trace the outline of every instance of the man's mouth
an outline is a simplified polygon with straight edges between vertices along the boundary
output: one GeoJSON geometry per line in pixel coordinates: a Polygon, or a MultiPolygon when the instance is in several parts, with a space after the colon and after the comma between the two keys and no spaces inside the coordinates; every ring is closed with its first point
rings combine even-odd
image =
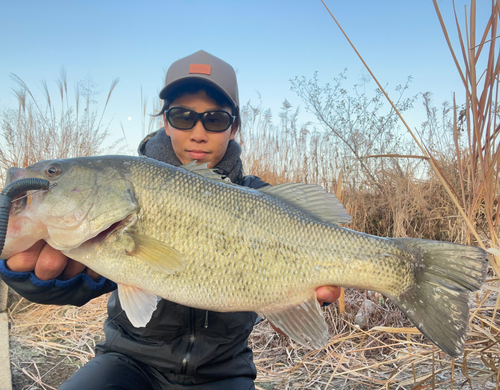
{"type": "Polygon", "coordinates": [[[201,150],[188,150],[188,155],[194,160],[199,160],[205,158],[209,153],[205,151],[201,150]]]}

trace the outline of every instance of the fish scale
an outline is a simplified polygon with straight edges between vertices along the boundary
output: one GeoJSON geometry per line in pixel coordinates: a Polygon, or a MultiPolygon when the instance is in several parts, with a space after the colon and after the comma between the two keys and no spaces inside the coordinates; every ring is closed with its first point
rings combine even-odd
{"type": "MultiPolygon", "coordinates": [[[[54,224],[42,238],[76,260],[117,283],[120,302],[134,326],[146,326],[156,307],[157,296],[191,307],[217,311],[253,311],[262,313],[298,343],[315,348],[323,347],[328,340],[327,327],[315,297],[315,289],[324,285],[336,285],[377,291],[392,299],[423,334],[450,355],[457,356],[463,351],[468,317],[467,292],[479,289],[486,275],[487,255],[483,250],[456,244],[404,238],[382,238],[353,231],[337,225],[349,221],[349,216],[335,197],[316,186],[299,183],[265,187],[258,190],[238,186],[225,182],[210,170],[192,163],[180,169],[151,159],[125,156],[102,156],[86,158],[48,161],[26,168],[24,176],[46,178],[47,167],[57,164],[61,169],[61,176],[50,178],[51,183],[58,183],[40,202],[12,217],[13,221],[29,214],[34,222],[52,220],[54,224]],[[65,221],[79,222],[78,232],[83,238],[76,244],[78,237],[65,221]],[[65,213],[46,215],[62,204],[65,213]],[[90,203],[93,207],[85,214],[79,208],[90,203]]],[[[3,257],[24,249],[8,232],[3,257]]]]}

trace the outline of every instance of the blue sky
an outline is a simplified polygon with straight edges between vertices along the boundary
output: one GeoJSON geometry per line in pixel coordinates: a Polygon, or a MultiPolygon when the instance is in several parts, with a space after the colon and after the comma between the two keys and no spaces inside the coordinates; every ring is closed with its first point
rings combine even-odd
{"type": "MultiPolygon", "coordinates": [[[[271,108],[276,115],[285,98],[295,106],[305,106],[290,88],[290,79],[299,76],[311,77],[318,70],[321,82],[328,82],[347,67],[349,82],[356,83],[366,71],[322,4],[320,0],[258,1],[189,0],[163,1],[63,1],[3,0],[1,4],[0,23],[0,108],[17,106],[11,90],[15,85],[8,75],[16,73],[41,97],[39,90],[40,80],[44,77],[54,90],[61,66],[65,67],[70,85],[90,74],[102,92],[99,100],[103,101],[113,78],[120,78],[107,111],[114,137],[121,136],[120,122],[124,127],[130,148],[134,150],[141,137],[141,87],[151,103],[161,88],[165,71],[173,61],[201,49],[205,50],[229,62],[238,71],[240,102],[257,102],[260,93],[263,107],[271,108]]],[[[412,75],[413,81],[408,95],[428,91],[434,92],[436,103],[451,99],[454,91],[463,95],[461,82],[449,52],[431,0],[410,1],[406,0],[324,0],[383,85],[389,84],[389,91],[412,75]]],[[[438,0],[450,28],[453,20],[451,0],[438,0]]],[[[420,101],[414,113],[407,115],[411,127],[418,127],[422,119],[420,101]]],[[[457,9],[463,16],[465,0],[456,0],[457,9]]],[[[376,84],[372,81],[366,87],[373,90],[376,84]]],[[[480,6],[487,6],[488,1],[479,1],[480,6]]],[[[304,113],[303,122],[311,118],[304,113]]]]}

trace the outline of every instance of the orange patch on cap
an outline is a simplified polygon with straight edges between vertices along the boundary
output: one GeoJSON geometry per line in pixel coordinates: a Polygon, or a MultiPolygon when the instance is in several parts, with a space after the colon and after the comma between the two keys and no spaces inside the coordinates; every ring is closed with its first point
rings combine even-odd
{"type": "Polygon", "coordinates": [[[203,64],[191,64],[189,69],[189,73],[192,74],[201,74],[210,75],[211,73],[211,65],[203,64]]]}

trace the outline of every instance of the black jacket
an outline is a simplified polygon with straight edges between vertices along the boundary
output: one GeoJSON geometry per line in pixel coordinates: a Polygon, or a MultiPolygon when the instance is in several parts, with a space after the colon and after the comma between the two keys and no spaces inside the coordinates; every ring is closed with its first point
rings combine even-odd
{"type": "MultiPolygon", "coordinates": [[[[182,384],[197,384],[230,377],[245,376],[256,378],[256,369],[252,360],[252,353],[247,344],[248,338],[256,319],[256,314],[251,312],[221,313],[191,308],[162,299],[147,326],[143,328],[135,328],[130,322],[121,307],[116,289],[116,284],[102,277],[95,281],[83,273],[69,280],[59,280],[41,281],[31,272],[16,273],[7,269],[4,261],[0,261],[0,277],[12,288],[30,301],[47,304],[73,304],[79,306],[100,295],[113,291],[108,302],[108,318],[104,324],[105,341],[96,347],[96,355],[112,351],[127,355],[159,371],[171,382],[182,384]]],[[[268,184],[254,176],[243,176],[239,154],[239,146],[234,142],[230,150],[234,153],[232,157],[225,156],[222,161],[227,169],[229,160],[234,158],[236,152],[238,164],[229,164],[238,168],[233,169],[232,176],[242,180],[236,183],[253,188],[259,188],[268,184]]],[[[148,155],[148,143],[164,143],[164,131],[160,131],[147,137],[139,146],[139,153],[148,155]]]]}

